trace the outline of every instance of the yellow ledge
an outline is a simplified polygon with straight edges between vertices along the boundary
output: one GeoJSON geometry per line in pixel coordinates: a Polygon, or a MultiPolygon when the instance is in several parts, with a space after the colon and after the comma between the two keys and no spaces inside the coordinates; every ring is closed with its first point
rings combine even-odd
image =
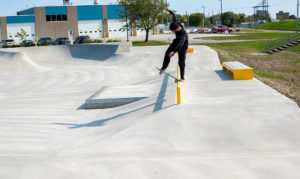
{"type": "Polygon", "coordinates": [[[233,70],[233,72],[225,67],[226,66],[223,66],[223,70],[227,72],[227,74],[232,75],[233,75],[233,79],[236,80],[252,80],[253,78],[253,69],[237,69],[233,70]]]}
{"type": "Polygon", "coordinates": [[[188,48],[187,51],[187,53],[194,53],[194,48],[188,48]]]}

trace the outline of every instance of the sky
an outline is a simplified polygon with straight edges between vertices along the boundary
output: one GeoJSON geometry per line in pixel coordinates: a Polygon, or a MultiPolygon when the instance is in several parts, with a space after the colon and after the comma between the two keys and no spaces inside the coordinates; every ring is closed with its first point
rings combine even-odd
{"type": "MultiPolygon", "coordinates": [[[[174,10],[181,14],[186,14],[186,12],[189,14],[199,12],[203,13],[203,6],[205,6],[205,12],[207,16],[210,16],[212,13],[215,14],[219,13],[220,9],[220,0],[167,0],[170,6],[169,8],[174,10]]],[[[16,15],[16,12],[28,8],[36,6],[62,5],[63,0],[4,0],[0,0],[2,2],[0,8],[0,16],[9,16],[16,15]]],[[[223,0],[223,12],[230,11],[237,13],[253,14],[253,10],[252,7],[259,4],[263,0],[223,0]]],[[[272,17],[275,18],[278,11],[284,11],[296,15],[297,11],[297,0],[269,0],[270,7],[269,10],[272,17]]],[[[93,4],[94,0],[69,0],[74,5],[88,5],[93,4]]],[[[104,5],[110,4],[114,4],[118,1],[114,0],[100,0],[100,3],[104,5]]]]}

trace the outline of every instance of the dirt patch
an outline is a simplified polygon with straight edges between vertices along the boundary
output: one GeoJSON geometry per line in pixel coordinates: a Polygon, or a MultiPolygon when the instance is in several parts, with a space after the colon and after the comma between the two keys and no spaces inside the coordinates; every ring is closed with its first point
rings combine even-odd
{"type": "Polygon", "coordinates": [[[250,52],[237,52],[226,50],[215,49],[219,54],[221,61],[238,61],[253,68],[254,68],[254,76],[258,79],[271,87],[281,93],[293,100],[300,106],[300,57],[299,53],[294,52],[284,51],[275,54],[269,55],[263,55],[262,53],[250,52]]]}

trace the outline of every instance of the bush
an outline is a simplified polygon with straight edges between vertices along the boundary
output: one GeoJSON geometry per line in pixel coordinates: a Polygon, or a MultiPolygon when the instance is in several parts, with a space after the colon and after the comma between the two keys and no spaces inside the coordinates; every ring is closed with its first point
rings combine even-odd
{"type": "Polygon", "coordinates": [[[112,42],[120,42],[122,41],[117,39],[115,40],[110,39],[110,40],[105,41],[109,43],[112,42]]]}
{"type": "Polygon", "coordinates": [[[85,40],[84,43],[102,43],[102,40],[96,39],[94,40],[85,40]]]}
{"type": "Polygon", "coordinates": [[[38,43],[37,46],[48,46],[50,44],[46,43],[38,43]]]}
{"type": "Polygon", "coordinates": [[[3,48],[10,48],[23,47],[21,45],[4,45],[3,48]]]}

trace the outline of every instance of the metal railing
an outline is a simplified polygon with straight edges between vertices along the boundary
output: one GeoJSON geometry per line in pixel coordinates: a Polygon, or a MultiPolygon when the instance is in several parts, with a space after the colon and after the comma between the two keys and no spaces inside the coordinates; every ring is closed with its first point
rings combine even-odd
{"type": "Polygon", "coordinates": [[[177,104],[181,104],[181,95],[180,80],[181,79],[180,68],[178,64],[177,71],[177,80],[178,78],[177,85],[177,104]]]}
{"type": "Polygon", "coordinates": [[[295,33],[288,35],[276,40],[270,42],[265,45],[265,52],[270,52],[275,49],[281,47],[285,45],[288,45],[299,40],[300,40],[300,33],[295,33]]]}

